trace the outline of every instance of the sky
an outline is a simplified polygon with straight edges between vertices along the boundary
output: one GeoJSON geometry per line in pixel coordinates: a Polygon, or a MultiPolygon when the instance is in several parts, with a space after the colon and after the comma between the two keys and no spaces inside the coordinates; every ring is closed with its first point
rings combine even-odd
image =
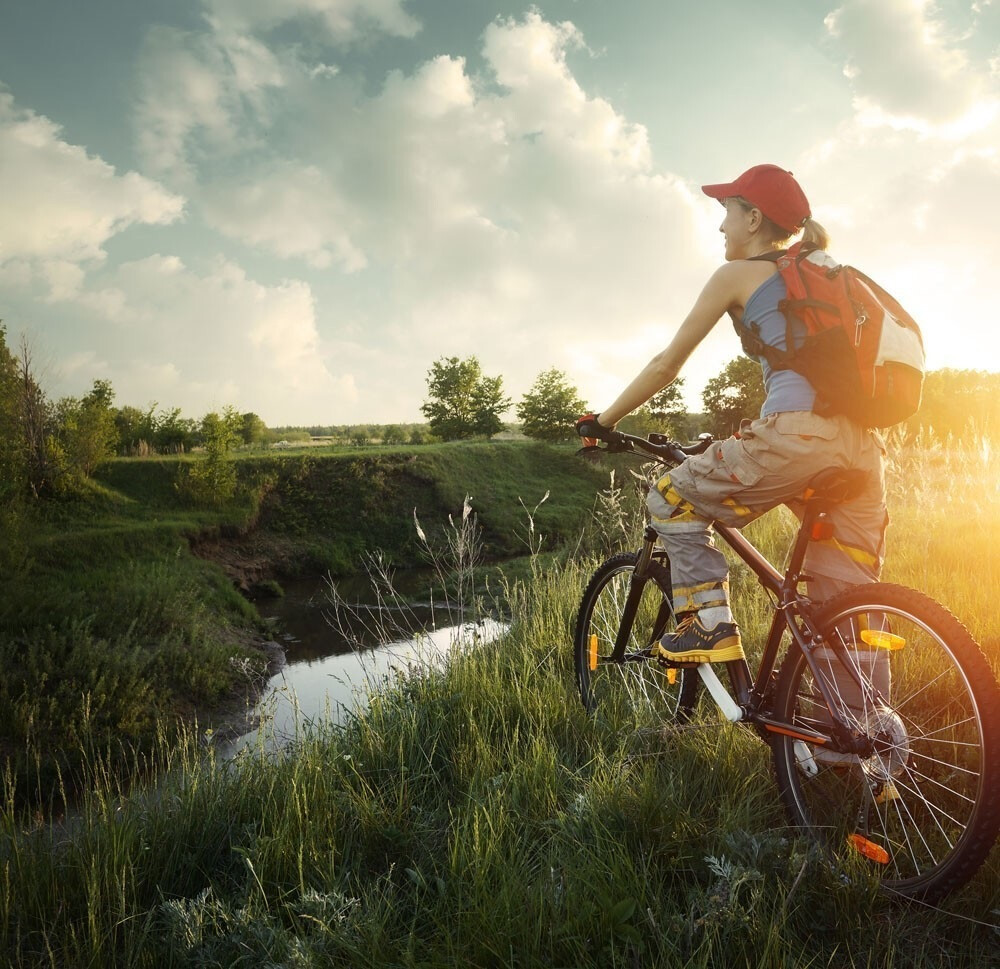
{"type": "MultiPolygon", "coordinates": [[[[517,401],[547,368],[560,368],[590,406],[600,410],[669,340],[723,254],[720,206],[702,195],[699,185],[730,180],[757,162],[779,163],[799,178],[839,260],[862,267],[898,298],[923,328],[929,366],[1000,370],[994,286],[1000,224],[1000,0],[618,0],[543,0],[536,5],[480,0],[43,0],[8,2],[0,20],[0,313],[12,345],[25,334],[49,396],[82,395],[96,379],[110,379],[119,405],[178,407],[190,418],[227,406],[258,413],[269,426],[420,421],[430,365],[442,357],[474,355],[517,401]]],[[[703,385],[740,351],[725,319],[694,353],[683,373],[689,407],[698,410],[703,385]]]]}

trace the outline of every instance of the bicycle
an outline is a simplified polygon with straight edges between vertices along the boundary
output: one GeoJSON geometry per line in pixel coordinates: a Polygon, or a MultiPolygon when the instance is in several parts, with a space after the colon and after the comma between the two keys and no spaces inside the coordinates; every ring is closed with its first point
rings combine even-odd
{"type": "MultiPolygon", "coordinates": [[[[658,641],[674,627],[668,557],[648,524],[639,550],[615,554],[598,568],[583,593],[574,638],[576,676],[584,708],[636,729],[692,720],[701,683],[727,720],[748,725],[770,746],[777,785],[790,822],[828,850],[852,852],[875,871],[884,890],[928,902],[963,885],[984,862],[1000,830],[1000,687],[981,649],[958,619],[928,596],[903,586],[881,582],[852,587],[818,605],[799,587],[808,577],[802,571],[808,542],[832,537],[828,509],[860,490],[859,471],[830,468],[813,478],[804,496],[804,514],[784,574],[774,567],[738,530],[716,522],[715,531],[746,564],[772,600],[773,616],[755,676],[746,660],[726,662],[728,691],[710,663],[676,665],[656,657],[658,641]],[[779,667],[778,660],[786,632],[790,639],[779,667]]],[[[710,436],[687,448],[656,434],[644,439],[610,431],[606,447],[583,448],[584,452],[628,453],[671,467],[710,446],[710,436]]]]}

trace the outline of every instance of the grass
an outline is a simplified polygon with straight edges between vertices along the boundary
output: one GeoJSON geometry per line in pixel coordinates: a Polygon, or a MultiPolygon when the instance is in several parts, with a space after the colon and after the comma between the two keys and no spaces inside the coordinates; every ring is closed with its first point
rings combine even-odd
{"type": "Polygon", "coordinates": [[[534,502],[561,477],[571,485],[538,513],[550,549],[577,528],[604,476],[573,460],[573,449],[520,443],[373,449],[365,452],[250,455],[235,462],[239,485],[235,498],[215,506],[193,504],[177,485],[192,456],[109,461],[76,499],[16,509],[0,515],[0,566],[5,591],[0,600],[0,662],[9,673],[0,680],[0,754],[11,760],[22,790],[58,801],[57,771],[71,785],[87,749],[122,742],[151,750],[157,725],[223,713],[260,684],[266,665],[259,617],[214,559],[224,560],[240,580],[245,564],[261,588],[267,579],[299,574],[344,574],[360,570],[368,552],[379,548],[397,568],[423,563],[424,554],[413,526],[413,513],[436,523],[464,502],[463,480],[475,487],[477,515],[485,530],[489,557],[497,560],[527,549],[516,532],[519,494],[534,502]],[[38,767],[44,776],[25,782],[38,767]]]}
{"type": "MultiPolygon", "coordinates": [[[[155,790],[133,789],[106,769],[106,754],[92,749],[82,764],[88,791],[70,830],[28,825],[15,809],[9,773],[0,824],[0,951],[11,966],[686,966],[994,966],[1000,933],[1000,860],[996,849],[979,876],[941,910],[894,902],[862,879],[844,882],[785,826],[764,749],[749,732],[727,725],[634,742],[584,714],[574,688],[568,639],[582,585],[596,561],[576,559],[554,568],[537,560],[527,580],[508,587],[506,598],[515,623],[498,646],[455,651],[444,670],[415,669],[375,694],[367,712],[338,729],[320,723],[279,758],[262,746],[223,766],[191,730],[179,743],[162,733],[151,761],[166,760],[170,768],[155,790]]],[[[996,468],[973,454],[895,451],[889,577],[938,594],[976,630],[996,669],[1000,655],[1000,618],[980,605],[979,577],[995,569],[996,468]],[[967,494],[913,486],[930,480],[956,482],[967,494]]],[[[753,539],[780,558],[791,524],[780,515],[755,524],[753,539]]],[[[747,638],[760,637],[763,609],[740,600],[747,638]]],[[[148,765],[137,755],[136,775],[148,765]]]]}

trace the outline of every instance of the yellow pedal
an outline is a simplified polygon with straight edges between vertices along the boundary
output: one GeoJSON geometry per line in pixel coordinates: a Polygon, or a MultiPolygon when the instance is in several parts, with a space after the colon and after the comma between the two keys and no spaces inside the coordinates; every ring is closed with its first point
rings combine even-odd
{"type": "Polygon", "coordinates": [[[589,641],[589,652],[588,663],[590,671],[596,670],[598,663],[598,638],[596,634],[591,634],[589,641]]]}
{"type": "Polygon", "coordinates": [[[666,673],[668,684],[672,686],[676,684],[677,678],[677,670],[674,668],[667,668],[666,673]]]}
{"type": "Polygon", "coordinates": [[[906,642],[904,638],[886,631],[870,630],[861,630],[860,637],[864,643],[874,648],[890,651],[895,651],[904,648],[906,642]]]}
{"type": "Polygon", "coordinates": [[[876,804],[881,804],[901,798],[894,783],[890,779],[883,787],[881,791],[875,798],[876,804]]]}

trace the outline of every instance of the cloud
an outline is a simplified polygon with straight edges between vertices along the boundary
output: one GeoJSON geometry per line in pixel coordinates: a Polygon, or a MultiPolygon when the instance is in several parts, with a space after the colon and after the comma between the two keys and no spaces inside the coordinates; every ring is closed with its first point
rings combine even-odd
{"type": "Polygon", "coordinates": [[[976,64],[962,44],[969,37],[949,30],[932,0],[850,0],[829,14],[825,22],[829,34],[848,54],[844,72],[854,87],[857,106],[867,124],[912,128],[926,134],[962,135],[970,127],[981,127],[995,115],[996,106],[984,107],[984,101],[995,102],[998,89],[987,65],[976,64]]]}
{"type": "Polygon", "coordinates": [[[240,35],[264,32],[289,21],[302,21],[310,29],[317,29],[329,40],[344,44],[357,41],[370,32],[383,33],[400,37],[411,37],[420,30],[420,22],[404,10],[405,0],[282,0],[281,4],[269,0],[204,0],[206,17],[218,32],[240,35]]]}
{"type": "Polygon", "coordinates": [[[195,178],[195,155],[199,161],[241,153],[271,119],[269,112],[272,92],[288,83],[289,74],[320,78],[334,77],[340,71],[336,65],[301,62],[298,42],[273,50],[259,36],[288,23],[345,47],[381,33],[408,38],[419,30],[419,22],[404,11],[402,0],[284,0],[279,5],[268,0],[203,0],[202,7],[209,30],[198,32],[158,26],[147,32],[140,58],[139,93],[135,114],[138,150],[148,169],[183,185],[195,178]]]}
{"type": "Polygon", "coordinates": [[[77,325],[59,334],[56,367],[64,380],[57,393],[72,393],[110,372],[119,402],[140,405],[155,400],[166,406],[181,404],[189,417],[231,404],[242,410],[254,410],[272,424],[330,417],[357,395],[353,375],[332,358],[317,331],[314,298],[308,285],[298,280],[269,285],[258,282],[232,261],[220,258],[204,269],[194,269],[175,256],[153,255],[125,263],[89,280],[77,299],[77,325]],[[113,294],[118,309],[110,312],[108,294],[113,294]],[[100,360],[89,348],[95,344],[102,348],[100,360]]]}
{"type": "MultiPolygon", "coordinates": [[[[200,122],[173,143],[196,178],[185,188],[205,222],[238,242],[289,261],[289,271],[322,270],[353,275],[355,289],[378,287],[380,298],[366,310],[356,303],[349,322],[326,301],[317,307],[317,329],[333,344],[352,326],[379,343],[380,364],[354,340],[339,348],[366,373],[359,407],[373,414],[405,399],[387,419],[415,418],[427,368],[438,355],[477,353],[486,369],[502,370],[515,393],[528,389],[537,371],[553,365],[576,368],[575,378],[609,389],[668,341],[720,253],[714,241],[706,242],[705,219],[714,228],[716,212],[678,179],[655,171],[645,128],[626,119],[605,99],[586,94],[567,65],[567,53],[584,45],[577,28],[531,12],[519,19],[497,20],[483,31],[484,72],[473,73],[462,56],[437,55],[408,73],[389,71],[379,90],[368,92],[347,72],[316,71],[294,46],[272,51],[282,83],[269,86],[261,111],[248,111],[227,68],[212,53],[200,64],[222,87],[204,86],[214,110],[188,112],[171,103],[155,63],[149,86],[160,91],[162,112],[200,122]],[[583,342],[608,347],[625,332],[640,332],[647,342],[624,356],[595,354],[583,361],[575,348],[583,342]],[[524,358],[524,340],[537,347],[529,365],[524,358]]],[[[207,48],[184,41],[186,54],[207,48]]]]}
{"type": "Polygon", "coordinates": [[[209,224],[226,235],[255,247],[265,248],[281,258],[302,258],[311,268],[324,269],[336,264],[349,273],[363,269],[368,261],[352,240],[347,223],[353,220],[348,204],[319,166],[286,160],[260,167],[249,176],[221,178],[207,184],[199,193],[204,217],[209,224]]]}
{"type": "Polygon", "coordinates": [[[55,298],[63,298],[77,288],[83,273],[80,265],[104,260],[107,241],[133,224],[165,225],[181,217],[184,201],[155,182],[132,171],[122,175],[104,161],[63,140],[60,127],[42,115],[17,107],[11,94],[0,92],[0,183],[6,187],[0,195],[0,263],[16,263],[48,278],[55,298]]]}

